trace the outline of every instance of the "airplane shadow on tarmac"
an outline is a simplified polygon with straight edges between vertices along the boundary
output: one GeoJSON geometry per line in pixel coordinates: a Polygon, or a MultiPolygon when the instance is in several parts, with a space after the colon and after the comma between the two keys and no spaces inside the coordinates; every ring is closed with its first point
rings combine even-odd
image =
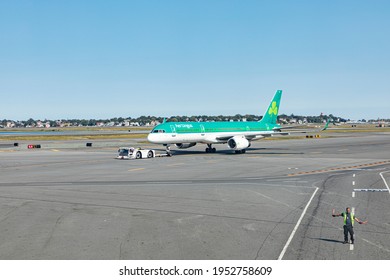
{"type": "MultiPolygon", "coordinates": [[[[243,155],[301,155],[306,153],[300,152],[289,152],[289,149],[277,148],[270,149],[264,148],[250,148],[246,149],[246,153],[243,155]],[[285,151],[287,152],[282,152],[285,151]]],[[[210,155],[204,151],[194,150],[179,150],[173,149],[175,150],[171,150],[173,156],[190,155],[210,155]]],[[[239,156],[244,154],[237,154],[232,150],[217,150],[215,154],[220,155],[235,155],[239,156]]],[[[162,153],[165,153],[165,149],[156,149],[156,151],[158,151],[162,153]]]]}

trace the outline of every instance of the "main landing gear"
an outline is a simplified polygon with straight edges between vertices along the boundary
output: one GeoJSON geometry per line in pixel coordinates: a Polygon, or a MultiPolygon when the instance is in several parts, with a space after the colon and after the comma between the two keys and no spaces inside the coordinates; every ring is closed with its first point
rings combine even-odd
{"type": "Polygon", "coordinates": [[[216,148],[212,148],[212,144],[207,144],[208,147],[207,147],[205,151],[207,152],[205,153],[215,153],[216,152],[216,148]]]}
{"type": "Polygon", "coordinates": [[[235,153],[238,154],[242,154],[246,153],[246,150],[244,149],[242,150],[235,150],[235,153]]]}

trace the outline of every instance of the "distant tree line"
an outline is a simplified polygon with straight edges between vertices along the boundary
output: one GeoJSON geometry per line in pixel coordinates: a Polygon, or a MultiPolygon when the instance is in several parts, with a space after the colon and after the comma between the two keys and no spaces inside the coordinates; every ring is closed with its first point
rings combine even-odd
{"type": "MultiPolygon", "coordinates": [[[[172,116],[167,118],[152,116],[141,116],[136,118],[128,117],[126,118],[122,117],[118,117],[107,119],[79,119],[41,120],[35,120],[31,118],[24,121],[17,121],[4,119],[0,121],[1,127],[6,127],[8,123],[13,123],[15,127],[35,127],[38,123],[49,124],[50,127],[57,127],[65,125],[70,126],[95,126],[104,124],[105,125],[109,124],[112,126],[119,126],[129,124],[133,125],[136,124],[141,126],[148,125],[153,125],[157,123],[162,123],[165,118],[167,122],[179,122],[218,121],[258,121],[262,119],[263,116],[247,114],[245,115],[237,114],[235,115],[225,116],[221,115],[215,116],[200,115],[192,116],[172,116]]],[[[278,116],[279,122],[283,123],[296,122],[321,123],[329,119],[333,122],[346,122],[351,120],[331,115],[309,116],[287,115],[283,114],[278,116]]],[[[390,119],[385,119],[380,121],[390,122],[390,119]]],[[[364,122],[368,122],[364,119],[359,121],[364,122]]],[[[367,120],[369,121],[379,121],[377,120],[367,120]]]]}

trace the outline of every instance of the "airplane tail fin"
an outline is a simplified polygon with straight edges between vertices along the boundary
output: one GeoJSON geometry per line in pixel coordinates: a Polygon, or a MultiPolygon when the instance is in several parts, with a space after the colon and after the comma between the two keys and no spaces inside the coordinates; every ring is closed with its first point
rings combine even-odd
{"type": "Polygon", "coordinates": [[[260,122],[265,123],[272,124],[276,124],[277,122],[277,117],[279,112],[279,108],[282,94],[282,90],[277,90],[267,110],[264,114],[263,117],[260,122]]]}

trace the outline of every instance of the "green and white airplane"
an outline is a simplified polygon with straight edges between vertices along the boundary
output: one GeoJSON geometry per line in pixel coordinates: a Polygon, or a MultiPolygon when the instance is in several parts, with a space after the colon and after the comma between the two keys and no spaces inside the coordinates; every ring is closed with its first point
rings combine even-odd
{"type": "Polygon", "coordinates": [[[216,144],[222,144],[227,143],[229,149],[233,150],[237,153],[245,153],[246,149],[251,146],[251,141],[257,140],[274,135],[289,135],[290,133],[286,132],[282,132],[282,128],[277,122],[277,118],[282,94],[282,90],[277,90],[267,110],[260,121],[256,122],[164,122],[156,126],[148,135],[147,140],[152,143],[163,144],[167,149],[167,153],[170,154],[170,145],[173,144],[180,149],[184,149],[192,147],[198,143],[207,144],[206,153],[213,153],[217,150],[211,145],[216,144]]]}

